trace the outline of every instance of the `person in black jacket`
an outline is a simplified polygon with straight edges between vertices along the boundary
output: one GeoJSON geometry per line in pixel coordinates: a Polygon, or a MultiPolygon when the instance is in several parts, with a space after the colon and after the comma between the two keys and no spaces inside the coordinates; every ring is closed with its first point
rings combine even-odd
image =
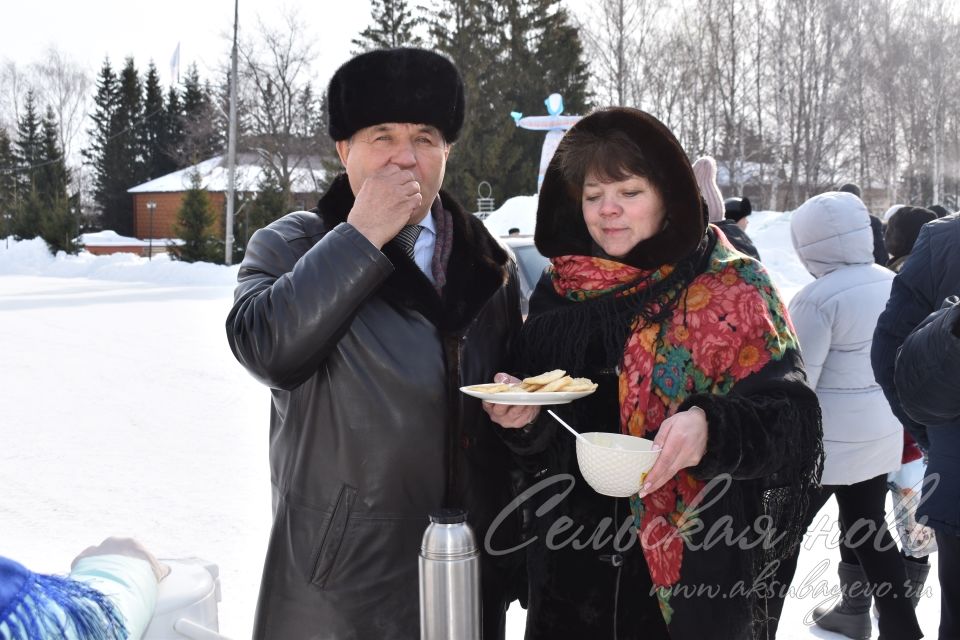
{"type": "MultiPolygon", "coordinates": [[[[911,380],[902,374],[894,376],[897,354],[907,337],[950,296],[960,295],[960,257],[957,252],[960,241],[960,214],[954,214],[925,224],[921,229],[913,250],[894,279],[890,297],[885,310],[879,318],[872,345],[871,358],[874,374],[895,414],[929,457],[917,519],[935,530],[939,554],[941,583],[949,577],[944,574],[944,566],[951,567],[956,575],[957,540],[960,535],[960,476],[956,473],[958,453],[960,449],[960,430],[954,425],[946,426],[940,421],[928,421],[932,413],[918,410],[925,402],[936,403],[933,386],[927,399],[917,396],[916,385],[908,396],[914,409],[907,411],[899,384],[911,380]],[[939,478],[939,484],[931,483],[932,478],[939,478]]],[[[943,595],[942,615],[952,633],[944,634],[942,625],[940,638],[960,638],[960,605],[956,582],[948,581],[947,589],[953,596],[943,595]]]]}
{"type": "MultiPolygon", "coordinates": [[[[419,637],[418,549],[431,512],[443,507],[464,507],[479,540],[513,495],[510,455],[477,400],[459,393],[459,386],[487,381],[504,366],[521,323],[519,287],[514,262],[480,222],[440,188],[448,155],[465,118],[461,75],[447,58],[419,48],[370,51],[347,62],[333,75],[328,88],[329,131],[346,172],[336,177],[315,210],[291,213],[253,234],[240,267],[234,305],[225,324],[230,345],[238,361],[271,390],[270,458],[274,522],[265,561],[253,636],[266,639],[406,640],[419,637]]],[[[503,638],[506,605],[513,597],[522,554],[495,557],[482,557],[483,638],[503,638]]],[[[498,525],[498,545],[509,547],[520,518],[498,525]]]]}
{"type": "Polygon", "coordinates": [[[724,200],[724,219],[715,223],[723,232],[736,249],[760,261],[760,256],[756,247],[746,232],[752,210],[751,201],[746,197],[733,197],[724,200]]]}
{"type": "Polygon", "coordinates": [[[611,107],[586,116],[566,134],[546,172],[539,198],[535,236],[537,249],[552,262],[532,296],[519,350],[518,369],[530,374],[556,369],[597,382],[594,394],[555,410],[580,431],[620,433],[652,439],[662,450],[637,494],[628,497],[601,495],[585,482],[577,463],[574,438],[537,406],[485,405],[523,466],[538,479],[530,537],[527,541],[529,588],[526,640],[614,638],[621,640],[747,640],[763,629],[765,597],[756,582],[764,566],[784,556],[802,538],[803,495],[819,478],[822,434],[818,398],[807,385],[796,338],[778,294],[759,263],[734,250],[706,220],[693,168],[673,134],[650,114],[634,109],[611,107]],[[764,515],[771,517],[779,544],[765,544],[754,537],[764,515]]]}
{"type": "MultiPolygon", "coordinates": [[[[929,474],[927,480],[940,482],[937,486],[923,489],[937,495],[937,502],[943,509],[952,506],[954,516],[960,509],[960,472],[956,461],[960,456],[960,346],[960,299],[954,296],[945,301],[944,307],[930,316],[906,338],[897,358],[895,380],[903,411],[919,423],[927,425],[932,441],[931,453],[948,462],[938,466],[938,477],[929,474]]],[[[955,522],[944,521],[942,512],[928,510],[922,502],[917,515],[927,515],[936,533],[939,555],[939,573],[941,596],[941,616],[939,634],[940,639],[960,638],[960,533],[955,522]]]]}

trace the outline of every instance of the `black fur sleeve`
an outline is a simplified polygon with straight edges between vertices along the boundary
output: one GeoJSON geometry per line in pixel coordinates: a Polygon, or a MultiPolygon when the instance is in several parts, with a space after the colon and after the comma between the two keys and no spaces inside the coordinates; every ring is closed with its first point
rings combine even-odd
{"type": "Polygon", "coordinates": [[[708,439],[706,456],[691,471],[696,478],[708,479],[727,472],[735,479],[768,479],[783,475],[789,478],[799,475],[819,477],[823,459],[821,414],[816,394],[806,385],[798,355],[791,352],[781,361],[772,363],[756,374],[738,382],[726,396],[703,394],[692,395],[681,405],[680,411],[695,405],[704,410],[708,419],[708,439]]]}

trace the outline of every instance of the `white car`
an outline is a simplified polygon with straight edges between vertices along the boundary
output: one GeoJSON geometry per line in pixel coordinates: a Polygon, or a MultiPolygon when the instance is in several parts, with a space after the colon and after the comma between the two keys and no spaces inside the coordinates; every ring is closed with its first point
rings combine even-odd
{"type": "Polygon", "coordinates": [[[516,258],[521,288],[521,308],[524,319],[527,315],[530,297],[545,269],[549,264],[549,260],[539,253],[534,243],[533,236],[501,236],[500,241],[510,248],[516,258]]]}

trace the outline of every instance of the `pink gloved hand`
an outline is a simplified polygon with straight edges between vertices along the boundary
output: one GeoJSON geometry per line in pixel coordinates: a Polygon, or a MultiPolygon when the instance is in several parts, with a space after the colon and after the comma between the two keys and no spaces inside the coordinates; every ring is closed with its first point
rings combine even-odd
{"type": "Polygon", "coordinates": [[[77,562],[83,558],[104,555],[122,555],[142,559],[149,563],[158,582],[167,576],[170,571],[170,567],[162,563],[138,541],[132,538],[108,537],[98,545],[88,547],[77,556],[71,563],[71,569],[75,566],[77,562]]]}

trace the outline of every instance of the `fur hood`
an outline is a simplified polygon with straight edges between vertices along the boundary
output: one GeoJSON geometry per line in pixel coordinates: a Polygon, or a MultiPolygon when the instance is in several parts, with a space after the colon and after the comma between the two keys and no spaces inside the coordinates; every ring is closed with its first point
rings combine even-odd
{"type": "MultiPolygon", "coordinates": [[[[623,130],[636,141],[647,155],[658,162],[665,181],[661,193],[666,209],[666,225],[656,236],[638,243],[622,261],[635,267],[647,269],[676,262],[697,248],[704,237],[706,214],[691,164],[678,141],[665,125],[649,114],[632,108],[612,108],[593,113],[578,122],[573,129],[601,132],[613,129],[623,130]]],[[[596,248],[584,221],[581,204],[572,194],[561,173],[561,163],[570,137],[565,135],[547,169],[539,196],[534,242],[541,253],[549,258],[565,255],[596,255],[596,248]]]]}

